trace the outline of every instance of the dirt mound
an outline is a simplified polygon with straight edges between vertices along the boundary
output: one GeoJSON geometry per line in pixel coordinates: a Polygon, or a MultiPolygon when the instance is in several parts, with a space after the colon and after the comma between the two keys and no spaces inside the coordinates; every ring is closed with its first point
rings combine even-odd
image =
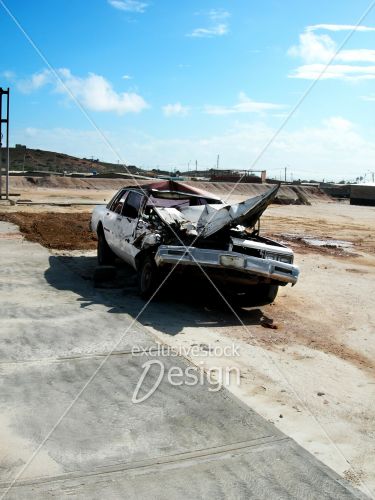
{"type": "MultiPolygon", "coordinates": [[[[94,171],[105,174],[109,172],[113,172],[122,173],[126,171],[124,167],[117,163],[102,162],[98,159],[80,158],[62,153],[37,149],[27,148],[24,145],[19,147],[9,148],[10,164],[10,170],[17,171],[37,171],[45,173],[53,172],[62,173],[67,172],[71,173],[75,172],[90,173],[94,171]]],[[[136,167],[128,166],[127,170],[134,174],[141,170],[136,167]]]]}
{"type": "MultiPolygon", "coordinates": [[[[231,193],[236,196],[250,197],[259,195],[263,193],[273,185],[269,184],[258,184],[242,183],[238,184],[232,183],[190,182],[189,184],[214,193],[220,196],[224,199],[231,193]]],[[[312,201],[319,199],[320,200],[327,200],[331,199],[326,195],[316,186],[305,186],[281,185],[276,199],[274,203],[281,204],[286,204],[307,205],[312,201]]]]}
{"type": "MultiPolygon", "coordinates": [[[[109,178],[91,177],[85,178],[48,175],[39,177],[33,176],[12,176],[10,181],[11,191],[26,190],[31,188],[52,189],[103,190],[111,190],[115,191],[123,186],[136,186],[149,183],[146,181],[138,181],[134,179],[120,178],[109,178]]],[[[189,181],[184,183],[186,184],[210,192],[219,196],[224,200],[230,195],[232,197],[241,197],[245,198],[259,195],[263,193],[273,185],[267,184],[236,183],[200,182],[189,181]]],[[[304,186],[282,185],[277,196],[276,203],[281,204],[285,204],[308,205],[311,201],[323,200],[330,201],[329,196],[324,193],[316,186],[304,186]]]]}
{"type": "Polygon", "coordinates": [[[91,217],[91,213],[55,213],[51,212],[37,213],[17,212],[19,213],[0,213],[0,220],[10,222],[19,226],[21,232],[28,240],[39,243],[48,248],[67,250],[73,250],[75,249],[84,250],[96,249],[96,237],[89,229],[89,224],[91,217]]]}
{"type": "MultiPolygon", "coordinates": [[[[97,178],[76,178],[74,177],[49,175],[47,176],[24,176],[11,176],[10,181],[10,187],[11,191],[24,190],[39,188],[44,189],[72,189],[83,190],[87,189],[96,190],[116,190],[128,183],[127,180],[121,179],[97,178]]],[[[130,181],[129,185],[137,184],[133,181],[130,181]]]]}

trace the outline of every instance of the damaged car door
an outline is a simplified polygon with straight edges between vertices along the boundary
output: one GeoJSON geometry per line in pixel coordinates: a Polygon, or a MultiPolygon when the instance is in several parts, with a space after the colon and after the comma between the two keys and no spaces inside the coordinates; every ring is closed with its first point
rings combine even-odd
{"type": "MultiPolygon", "coordinates": [[[[103,216],[103,227],[105,235],[105,239],[108,244],[111,248],[115,248],[115,239],[114,230],[116,225],[116,221],[121,215],[125,200],[129,191],[121,190],[111,201],[107,206],[103,216]]],[[[115,251],[116,255],[118,253],[115,251]]]]}
{"type": "Polygon", "coordinates": [[[135,257],[139,251],[133,244],[135,231],[139,221],[139,215],[144,202],[144,197],[141,193],[134,191],[127,191],[126,196],[124,198],[120,213],[117,213],[112,226],[112,235],[114,248],[116,248],[119,257],[134,267],[135,257]]]}

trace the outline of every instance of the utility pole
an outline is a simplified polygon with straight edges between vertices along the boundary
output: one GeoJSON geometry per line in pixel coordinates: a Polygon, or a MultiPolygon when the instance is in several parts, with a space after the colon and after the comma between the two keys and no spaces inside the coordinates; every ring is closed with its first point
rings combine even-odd
{"type": "Polygon", "coordinates": [[[217,170],[219,170],[219,164],[220,156],[218,153],[217,157],[217,161],[216,166],[217,170]]]}
{"type": "Polygon", "coordinates": [[[285,183],[287,180],[287,165],[285,168],[285,183]]]}
{"type": "Polygon", "coordinates": [[[27,149],[28,148],[25,148],[23,158],[23,169],[22,167],[23,174],[24,176],[25,168],[25,160],[27,149]]]}
{"type": "Polygon", "coordinates": [[[0,199],[4,198],[3,197],[3,177],[5,177],[5,199],[8,200],[9,198],[9,88],[6,90],[0,87],[0,199]],[[5,126],[5,166],[3,166],[2,144],[3,134],[3,123],[5,126]],[[4,109],[6,110],[4,114],[3,107],[3,96],[5,96],[6,102],[4,109]]]}
{"type": "Polygon", "coordinates": [[[196,177],[197,175],[198,162],[196,159],[195,163],[196,167],[196,177]]]}

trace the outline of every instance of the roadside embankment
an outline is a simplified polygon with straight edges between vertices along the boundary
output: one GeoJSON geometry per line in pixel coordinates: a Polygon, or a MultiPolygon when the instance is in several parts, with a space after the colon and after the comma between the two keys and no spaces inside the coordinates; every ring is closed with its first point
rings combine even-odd
{"type": "MultiPolygon", "coordinates": [[[[88,178],[69,177],[65,177],[50,175],[48,176],[11,176],[11,191],[16,192],[25,192],[31,189],[35,190],[70,190],[115,191],[123,186],[137,186],[148,182],[134,179],[118,179],[87,177],[88,178]]],[[[220,196],[225,200],[229,197],[230,201],[236,201],[247,197],[256,196],[262,193],[270,187],[270,184],[232,183],[222,183],[194,181],[190,181],[185,183],[187,184],[211,192],[220,196]]],[[[307,205],[314,201],[329,201],[330,197],[321,191],[317,186],[281,185],[276,203],[281,204],[288,204],[307,205]]]]}

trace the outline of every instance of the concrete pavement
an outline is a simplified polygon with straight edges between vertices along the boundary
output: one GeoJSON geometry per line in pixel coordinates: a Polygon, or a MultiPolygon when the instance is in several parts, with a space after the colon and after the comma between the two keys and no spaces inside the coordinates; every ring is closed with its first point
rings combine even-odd
{"type": "MultiPolygon", "coordinates": [[[[164,375],[156,392],[143,403],[133,404],[131,398],[147,359],[159,359],[167,369],[177,367],[184,371],[189,363],[180,357],[147,355],[135,356],[131,354],[132,346],[156,348],[155,340],[142,324],[132,320],[143,303],[136,297],[111,290],[98,290],[81,270],[85,257],[68,259],[51,255],[45,248],[21,239],[16,226],[0,222],[0,289],[1,305],[0,328],[0,493],[7,498],[66,498],[231,498],[281,499],[294,498],[364,498],[359,492],[253,411],[240,403],[225,390],[210,392],[208,384],[172,386],[164,375]],[[113,347],[114,342],[118,344],[98,373],[57,426],[26,468],[27,463],[113,347]],[[8,489],[16,477],[16,483],[8,489]]],[[[151,389],[156,375],[145,378],[143,390],[151,389]]]]}

